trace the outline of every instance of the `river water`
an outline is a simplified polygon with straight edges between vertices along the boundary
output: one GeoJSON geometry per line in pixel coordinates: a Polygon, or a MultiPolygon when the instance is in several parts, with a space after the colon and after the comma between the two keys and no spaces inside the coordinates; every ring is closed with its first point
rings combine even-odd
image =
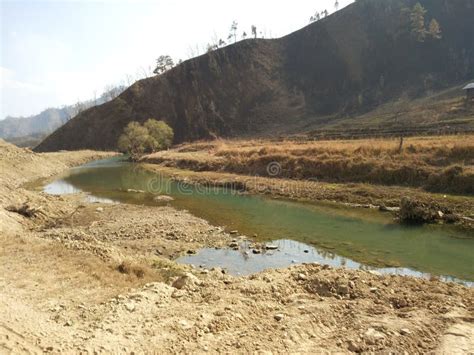
{"type": "Polygon", "coordinates": [[[179,209],[184,209],[228,230],[236,230],[261,242],[271,243],[279,249],[259,254],[253,254],[244,242],[240,251],[229,250],[203,249],[196,254],[179,258],[179,262],[205,267],[220,266],[235,274],[247,274],[273,267],[281,267],[304,262],[318,262],[335,266],[378,270],[382,272],[426,277],[432,275],[473,285],[474,277],[474,237],[454,227],[434,225],[418,226],[402,226],[393,221],[391,215],[372,210],[348,208],[330,204],[313,204],[280,200],[259,196],[240,194],[231,189],[198,187],[183,183],[178,183],[138,165],[126,162],[121,157],[93,162],[76,168],[43,187],[45,192],[56,194],[86,192],[92,201],[158,205],[169,204],[179,209]],[[156,201],[155,197],[161,194],[172,196],[175,201],[167,202],[156,201]]]}

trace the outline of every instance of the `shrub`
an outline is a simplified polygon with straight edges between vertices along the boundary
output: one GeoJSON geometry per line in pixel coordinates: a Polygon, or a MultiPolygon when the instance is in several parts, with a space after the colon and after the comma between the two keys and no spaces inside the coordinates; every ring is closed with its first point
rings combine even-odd
{"type": "Polygon", "coordinates": [[[136,160],[145,153],[151,153],[160,150],[169,148],[172,143],[174,134],[172,128],[163,121],[159,121],[152,119],[148,119],[143,126],[136,122],[130,122],[124,130],[123,134],[119,137],[118,144],[118,149],[123,152],[130,154],[131,160],[136,160]]]}

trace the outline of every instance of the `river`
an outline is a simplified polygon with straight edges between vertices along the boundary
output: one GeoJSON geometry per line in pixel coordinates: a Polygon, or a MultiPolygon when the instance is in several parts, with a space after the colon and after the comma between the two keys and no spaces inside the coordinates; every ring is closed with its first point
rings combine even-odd
{"type": "Polygon", "coordinates": [[[44,186],[44,191],[51,194],[63,194],[79,192],[87,193],[91,201],[151,205],[161,205],[169,203],[175,208],[184,209],[215,224],[248,236],[253,236],[257,241],[271,243],[279,248],[259,255],[246,252],[230,250],[203,249],[196,254],[179,258],[179,262],[209,267],[218,266],[226,268],[233,274],[247,274],[271,267],[282,267],[292,264],[315,261],[326,264],[356,268],[374,269],[381,272],[426,277],[433,275],[439,276],[443,279],[459,281],[474,285],[474,238],[466,232],[451,226],[430,225],[418,226],[404,226],[396,223],[391,215],[374,210],[349,208],[327,203],[304,203],[251,195],[239,194],[232,190],[220,188],[207,188],[176,182],[117,157],[87,164],[73,169],[44,186]],[[155,197],[161,194],[172,195],[174,202],[156,202],[155,197]]]}

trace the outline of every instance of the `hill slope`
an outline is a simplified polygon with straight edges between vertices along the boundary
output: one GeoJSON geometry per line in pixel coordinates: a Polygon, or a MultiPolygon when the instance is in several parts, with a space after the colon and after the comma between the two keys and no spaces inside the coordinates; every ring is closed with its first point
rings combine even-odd
{"type": "Polygon", "coordinates": [[[38,151],[91,148],[98,149],[113,149],[124,126],[132,120],[143,121],[151,117],[165,120],[174,128],[177,142],[217,136],[229,136],[267,133],[278,129],[282,131],[304,126],[306,122],[323,125],[341,117],[357,116],[401,96],[414,97],[456,85],[474,77],[474,45],[472,38],[474,31],[474,2],[462,0],[426,0],[420,1],[427,11],[425,22],[435,17],[442,28],[442,39],[426,38],[425,42],[418,42],[411,35],[403,7],[413,7],[415,0],[360,0],[346,8],[285,37],[274,40],[247,40],[187,61],[162,75],[137,82],[116,99],[103,105],[87,110],[56,131],[37,147],[38,151]]]}

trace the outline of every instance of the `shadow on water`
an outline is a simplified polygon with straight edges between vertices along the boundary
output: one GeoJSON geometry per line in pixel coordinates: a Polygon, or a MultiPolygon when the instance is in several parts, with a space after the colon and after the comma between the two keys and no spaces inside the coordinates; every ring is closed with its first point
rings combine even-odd
{"type": "Polygon", "coordinates": [[[160,194],[171,195],[175,200],[171,202],[174,207],[187,210],[217,225],[225,226],[229,230],[235,229],[260,241],[278,241],[279,249],[271,255],[243,255],[237,251],[225,250],[203,249],[197,255],[184,257],[178,261],[200,265],[227,267],[232,272],[249,273],[272,267],[286,266],[296,262],[315,261],[336,266],[341,265],[356,268],[373,267],[385,272],[418,275],[427,274],[440,275],[474,282],[474,239],[465,232],[453,227],[428,225],[424,226],[402,226],[393,222],[391,216],[377,211],[347,208],[330,204],[311,204],[272,199],[260,196],[241,195],[227,189],[198,187],[176,182],[118,158],[94,162],[71,170],[69,174],[45,186],[44,191],[53,194],[87,192],[91,199],[103,202],[117,202],[147,205],[161,205],[154,198],[160,194]]]}

